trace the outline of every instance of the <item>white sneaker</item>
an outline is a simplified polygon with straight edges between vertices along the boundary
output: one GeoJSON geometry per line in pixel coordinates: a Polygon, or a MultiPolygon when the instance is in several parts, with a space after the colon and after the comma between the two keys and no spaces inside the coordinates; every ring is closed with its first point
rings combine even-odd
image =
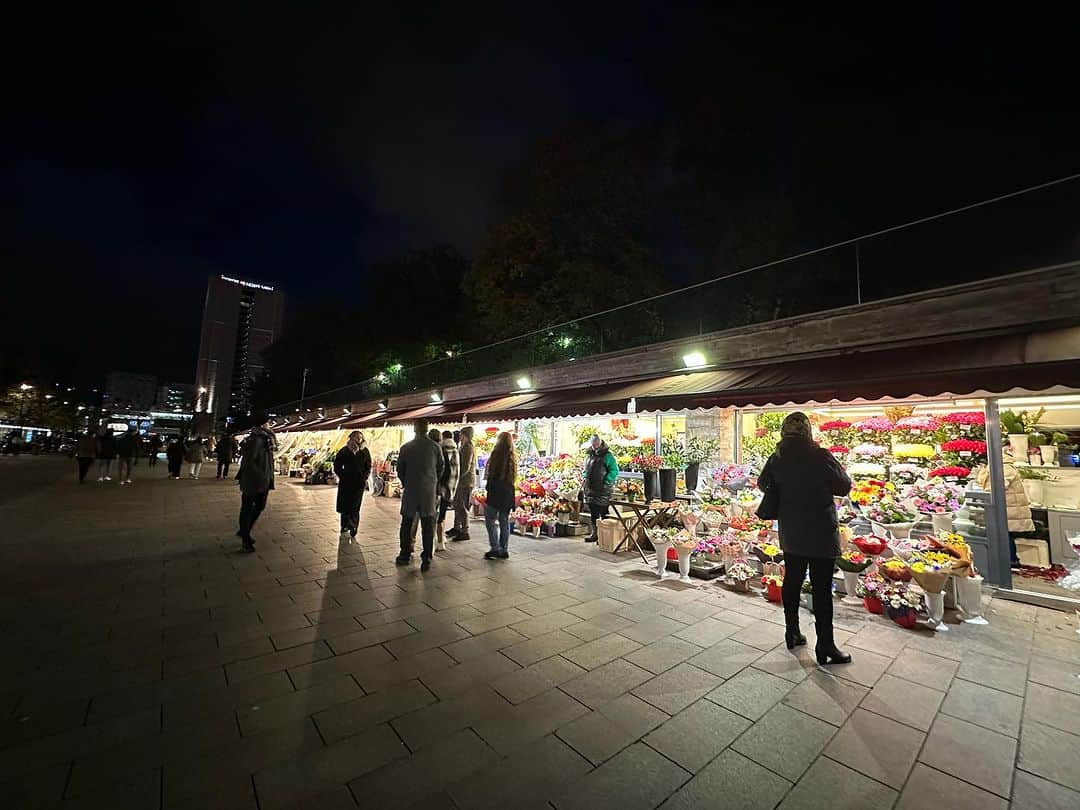
{"type": "Polygon", "coordinates": [[[132,480],[131,479],[127,479],[125,483],[129,485],[132,484],[132,480]]]}
{"type": "Polygon", "coordinates": [[[98,476],[100,477],[96,480],[99,482],[104,482],[104,477],[98,476]]]}
{"type": "Polygon", "coordinates": [[[107,475],[106,475],[104,479],[106,481],[112,481],[111,477],[107,475]]]}

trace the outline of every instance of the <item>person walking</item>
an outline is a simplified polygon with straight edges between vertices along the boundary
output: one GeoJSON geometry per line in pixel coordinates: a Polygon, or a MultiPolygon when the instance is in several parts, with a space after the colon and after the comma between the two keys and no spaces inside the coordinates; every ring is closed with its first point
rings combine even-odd
{"type": "Polygon", "coordinates": [[[476,484],[476,476],[477,460],[475,446],[472,441],[473,437],[473,426],[464,426],[460,432],[458,479],[454,497],[454,528],[445,535],[454,542],[469,541],[469,516],[473,491],[476,484]]]}
{"type": "Polygon", "coordinates": [[[437,509],[437,490],[444,463],[441,448],[427,436],[428,426],[426,419],[417,419],[413,425],[415,437],[400,448],[397,462],[396,473],[403,487],[400,513],[402,518],[399,533],[400,551],[395,563],[399,566],[408,565],[413,551],[413,523],[418,517],[421,527],[423,549],[421,559],[421,571],[426,571],[430,568],[433,551],[434,527],[437,509]]]}
{"type": "Polygon", "coordinates": [[[339,541],[353,542],[357,535],[360,512],[364,492],[372,468],[372,460],[363,435],[360,431],[353,431],[349,436],[347,444],[338,451],[333,462],[334,471],[338,478],[338,487],[336,501],[336,509],[341,517],[341,529],[339,541]]]}
{"type": "Polygon", "coordinates": [[[133,466],[141,447],[141,441],[136,428],[130,428],[116,442],[118,461],[118,477],[121,485],[130,484],[133,466]]]}
{"type": "Polygon", "coordinates": [[[78,479],[80,484],[84,483],[87,474],[93,463],[96,454],[97,442],[96,438],[92,432],[88,431],[78,438],[76,452],[78,467],[78,479]]]}
{"type": "Polygon", "coordinates": [[[230,466],[235,456],[236,446],[235,440],[228,434],[223,434],[220,440],[217,444],[215,450],[217,462],[217,479],[228,479],[230,466]]]}
{"type": "Polygon", "coordinates": [[[175,480],[180,478],[182,466],[185,458],[185,448],[178,437],[173,437],[166,448],[166,453],[168,476],[175,480]]]}
{"type": "Polygon", "coordinates": [[[148,441],[148,466],[155,467],[158,461],[158,455],[161,450],[163,443],[162,437],[158,434],[154,434],[148,441]]]}
{"type": "Polygon", "coordinates": [[[510,532],[510,513],[515,504],[517,463],[511,435],[507,432],[501,432],[486,466],[486,480],[487,502],[485,508],[485,524],[491,549],[484,554],[485,559],[508,559],[508,544],[510,532]]]}
{"type": "Polygon", "coordinates": [[[199,437],[194,437],[189,444],[189,459],[190,463],[189,478],[194,480],[198,480],[200,475],[202,465],[205,461],[206,457],[206,449],[202,439],[199,437]]]}
{"type": "Polygon", "coordinates": [[[788,649],[807,644],[799,626],[799,595],[808,569],[812,589],[814,618],[817,639],[815,653],[819,664],[850,663],[851,656],[840,651],[834,641],[832,581],[836,558],[841,554],[835,496],[849,495],[852,485],[850,478],[831,453],[813,441],[810,420],[801,411],[787,415],[781,426],[781,441],[766,463],[758,479],[758,486],[764,492],[762,513],[765,518],[778,519],[780,545],[785,555],[785,574],[782,591],[786,627],[785,640],[788,649]]]}
{"type": "Polygon", "coordinates": [[[97,438],[96,455],[98,462],[99,482],[111,481],[111,465],[117,454],[116,441],[109,428],[101,427],[97,438]]]}
{"type": "Polygon", "coordinates": [[[592,521],[592,532],[584,538],[586,543],[597,542],[599,521],[607,514],[615,483],[619,473],[619,467],[613,455],[601,437],[594,434],[590,442],[583,475],[583,491],[585,501],[589,509],[592,521]]]}
{"type": "Polygon", "coordinates": [[[456,491],[459,474],[459,452],[451,431],[444,431],[441,437],[440,446],[443,456],[444,466],[439,481],[439,507],[436,525],[436,550],[445,550],[445,542],[444,523],[447,512],[453,503],[456,491]]]}
{"type": "Polygon", "coordinates": [[[241,461],[237,476],[242,496],[237,535],[241,538],[243,552],[255,552],[255,542],[251,534],[251,530],[266,506],[269,492],[275,488],[273,459],[276,447],[274,436],[266,426],[270,418],[260,414],[256,419],[256,425],[241,445],[241,461]]]}

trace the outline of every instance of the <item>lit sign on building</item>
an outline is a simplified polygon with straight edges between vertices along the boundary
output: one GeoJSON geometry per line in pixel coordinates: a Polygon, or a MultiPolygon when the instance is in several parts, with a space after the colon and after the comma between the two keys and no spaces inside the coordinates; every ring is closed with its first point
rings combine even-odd
{"type": "Polygon", "coordinates": [[[221,279],[228,282],[237,284],[242,286],[267,291],[273,291],[275,287],[246,281],[223,275],[221,275],[221,279]]]}

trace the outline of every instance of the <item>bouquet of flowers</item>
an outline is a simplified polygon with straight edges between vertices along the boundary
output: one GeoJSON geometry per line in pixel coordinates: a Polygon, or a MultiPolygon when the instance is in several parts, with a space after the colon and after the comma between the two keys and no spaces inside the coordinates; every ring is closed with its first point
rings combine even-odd
{"type": "Polygon", "coordinates": [[[744,560],[736,560],[726,568],[726,580],[737,590],[746,592],[749,588],[749,582],[759,576],[759,572],[754,567],[744,560]]]}
{"type": "Polygon", "coordinates": [[[901,442],[917,444],[932,444],[935,436],[941,425],[941,420],[933,416],[908,416],[900,419],[896,422],[893,432],[895,438],[901,442]]]}
{"type": "Polygon", "coordinates": [[[777,588],[781,588],[783,584],[783,577],[778,574],[767,574],[762,576],[761,581],[762,585],[767,587],[772,586],[777,588]]]}
{"type": "Polygon", "coordinates": [[[961,466],[943,466],[930,471],[929,475],[930,479],[939,478],[946,480],[966,481],[970,475],[971,470],[967,467],[961,466]]]}
{"type": "Polygon", "coordinates": [[[872,441],[876,439],[882,439],[893,430],[894,426],[893,421],[885,417],[872,417],[856,423],[853,427],[854,432],[861,438],[872,441]]]}
{"type": "Polygon", "coordinates": [[[764,543],[764,544],[752,546],[752,552],[764,563],[779,563],[783,558],[783,552],[781,548],[771,543],[764,543]]]}
{"type": "Polygon", "coordinates": [[[929,481],[917,483],[908,488],[905,496],[913,505],[917,511],[923,514],[945,514],[954,513],[958,511],[963,500],[963,489],[940,478],[933,478],[929,481]]]}
{"type": "Polygon", "coordinates": [[[894,614],[908,614],[916,610],[921,605],[921,600],[918,594],[914,593],[906,583],[901,581],[891,581],[884,584],[879,597],[890,614],[890,616],[895,618],[894,614]]]}
{"type": "Polygon", "coordinates": [[[746,547],[745,543],[738,538],[734,532],[728,531],[714,539],[718,540],[717,547],[718,553],[725,557],[733,558],[742,556],[745,553],[746,547]]]}
{"type": "Polygon", "coordinates": [[[633,457],[632,464],[634,470],[642,472],[648,472],[657,471],[663,466],[663,460],[660,456],[654,455],[641,455],[633,457]]]}
{"type": "Polygon", "coordinates": [[[878,570],[881,575],[887,579],[895,581],[904,582],[909,581],[912,576],[911,570],[905,561],[894,557],[878,565],[878,570]]]}
{"type": "Polygon", "coordinates": [[[940,438],[946,441],[959,438],[967,438],[979,440],[985,440],[985,415],[977,410],[968,412],[954,412],[941,417],[940,438]]]}
{"type": "Polygon", "coordinates": [[[880,599],[885,586],[885,581],[879,574],[868,572],[860,576],[856,590],[856,595],[863,598],[880,599]]]}
{"type": "Polygon", "coordinates": [[[698,496],[703,505],[724,509],[730,505],[732,496],[730,491],[720,486],[710,487],[699,488],[698,492],[698,496]]]}
{"type": "Polygon", "coordinates": [[[871,557],[879,555],[884,552],[888,545],[887,541],[882,537],[872,536],[858,536],[854,538],[852,542],[862,553],[871,557]]]}
{"type": "Polygon", "coordinates": [[[828,448],[829,452],[840,461],[843,461],[850,452],[850,448],[837,444],[838,445],[833,445],[828,448]]]}
{"type": "Polygon", "coordinates": [[[723,464],[714,469],[711,477],[714,484],[731,492],[736,492],[752,484],[756,486],[756,481],[752,481],[754,477],[753,470],[747,464],[723,464]]]}
{"type": "Polygon", "coordinates": [[[858,481],[854,484],[851,494],[851,501],[858,506],[870,506],[890,493],[894,492],[895,488],[892,484],[876,479],[867,479],[869,480],[858,481]]]}
{"type": "Polygon", "coordinates": [[[711,557],[720,556],[721,540],[720,536],[712,536],[698,541],[694,549],[694,553],[711,557]]]}
{"type": "Polygon", "coordinates": [[[671,541],[676,548],[686,551],[686,550],[693,551],[697,545],[697,540],[692,531],[687,529],[683,529],[673,535],[671,541]]]}
{"type": "Polygon", "coordinates": [[[642,484],[636,480],[632,479],[621,479],[617,482],[616,491],[623,499],[632,502],[640,500],[644,497],[644,490],[642,484]]]}
{"type": "Polygon", "coordinates": [[[957,575],[975,575],[970,545],[959,534],[948,532],[941,532],[935,537],[931,538],[932,547],[943,551],[955,559],[952,563],[953,573],[957,575]]]}
{"type": "Polygon", "coordinates": [[[860,573],[866,570],[873,562],[872,558],[858,551],[846,551],[837,560],[837,565],[841,571],[856,573],[860,573]]]}
{"type": "Polygon", "coordinates": [[[763,493],[756,489],[756,488],[747,488],[739,491],[736,497],[735,502],[744,514],[754,514],[763,497],[763,493]]]}
{"type": "Polygon", "coordinates": [[[706,507],[702,509],[701,521],[708,531],[719,532],[727,525],[727,515],[723,511],[706,507]]]}
{"type": "Polygon", "coordinates": [[[987,446],[985,441],[966,439],[955,439],[943,443],[940,448],[942,457],[948,465],[964,465],[971,466],[986,463],[987,446]]]}
{"type": "Polygon", "coordinates": [[[729,518],[729,528],[734,531],[743,533],[755,540],[767,537],[771,529],[771,523],[757,518],[745,515],[742,515],[729,518]]]}
{"type": "Polygon", "coordinates": [[[891,498],[885,498],[871,506],[868,515],[870,520],[883,526],[889,526],[895,524],[913,524],[918,520],[918,516],[906,508],[898,504],[891,498]]]}
{"type": "Polygon", "coordinates": [[[951,563],[936,561],[927,554],[916,553],[910,565],[911,574],[914,579],[925,592],[934,594],[942,592],[952,571],[951,563]]]}
{"type": "Polygon", "coordinates": [[[684,530],[680,527],[651,527],[646,529],[646,535],[650,541],[655,545],[666,545],[674,542],[675,535],[684,530]]]}

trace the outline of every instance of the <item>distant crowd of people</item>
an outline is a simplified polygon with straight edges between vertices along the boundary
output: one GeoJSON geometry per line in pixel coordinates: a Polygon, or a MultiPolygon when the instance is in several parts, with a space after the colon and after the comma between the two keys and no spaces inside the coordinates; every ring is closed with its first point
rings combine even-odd
{"type": "Polygon", "coordinates": [[[75,455],[77,459],[79,484],[84,483],[90,470],[96,461],[99,482],[113,482],[114,462],[116,475],[121,485],[130,485],[138,461],[145,456],[149,467],[156,467],[163,446],[166,458],[168,478],[180,480],[184,463],[189,465],[188,477],[196,480],[200,478],[202,467],[209,456],[217,459],[217,479],[227,478],[238,451],[237,443],[231,435],[223,434],[217,438],[204,439],[196,436],[185,440],[180,437],[172,437],[166,446],[164,438],[157,434],[144,439],[134,427],[118,435],[105,426],[94,432],[89,430],[78,439],[75,455]]]}

